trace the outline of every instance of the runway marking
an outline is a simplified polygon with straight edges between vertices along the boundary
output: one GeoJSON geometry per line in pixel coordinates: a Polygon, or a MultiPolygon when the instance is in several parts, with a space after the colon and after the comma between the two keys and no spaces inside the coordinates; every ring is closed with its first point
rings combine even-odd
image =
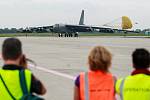
{"type": "MultiPolygon", "coordinates": [[[[75,77],[64,73],[60,73],[60,72],[48,69],[38,66],[32,65],[34,64],[28,64],[30,68],[31,67],[39,70],[46,72],[59,76],[73,80],[75,79],[75,77]]],[[[2,58],[0,53],[0,55],[0,61],[2,58]]]]}
{"type": "Polygon", "coordinates": [[[73,80],[75,79],[75,77],[64,73],[60,73],[60,72],[48,69],[44,68],[45,67],[35,66],[31,64],[29,64],[29,67],[35,68],[41,71],[47,72],[52,74],[66,78],[73,80]]]}

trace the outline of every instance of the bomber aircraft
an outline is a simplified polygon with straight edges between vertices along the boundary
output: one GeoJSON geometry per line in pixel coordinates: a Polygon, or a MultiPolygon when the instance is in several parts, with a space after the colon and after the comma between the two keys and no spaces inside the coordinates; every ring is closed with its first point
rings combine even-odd
{"type": "Polygon", "coordinates": [[[109,33],[113,33],[114,32],[113,29],[108,27],[102,26],[98,27],[100,26],[95,26],[85,25],[84,22],[84,10],[82,10],[81,15],[79,22],[79,24],[78,25],[68,24],[57,24],[50,26],[34,27],[30,27],[23,30],[23,32],[32,32],[30,33],[34,32],[38,32],[36,33],[43,32],[49,32],[58,33],[59,38],[60,37],[64,37],[62,36],[67,37],[78,37],[78,32],[92,32],[96,31],[97,32],[109,33]]]}

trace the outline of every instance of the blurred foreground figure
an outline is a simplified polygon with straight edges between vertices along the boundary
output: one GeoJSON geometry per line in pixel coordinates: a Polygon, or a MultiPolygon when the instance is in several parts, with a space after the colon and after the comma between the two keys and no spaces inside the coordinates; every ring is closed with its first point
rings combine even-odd
{"type": "Polygon", "coordinates": [[[122,78],[118,80],[117,79],[116,86],[116,92],[120,95],[121,99],[122,100],[150,100],[150,73],[149,69],[150,65],[150,54],[148,50],[141,48],[140,49],[136,49],[132,54],[132,61],[134,70],[131,74],[131,75],[124,78],[122,78]]]}
{"type": "Polygon", "coordinates": [[[3,42],[2,47],[2,55],[1,55],[4,62],[4,66],[0,70],[0,100],[19,100],[23,97],[24,93],[25,87],[27,88],[27,93],[35,93],[41,95],[45,94],[46,92],[46,90],[42,83],[33,75],[31,71],[27,69],[27,63],[26,58],[22,51],[22,45],[20,40],[16,38],[8,38],[3,42]],[[23,81],[22,79],[22,75],[21,77],[20,72],[23,72],[24,74],[23,81]],[[23,84],[24,88],[23,90],[22,86],[23,84]]]}
{"type": "Polygon", "coordinates": [[[111,66],[112,56],[110,52],[104,47],[100,46],[95,46],[91,51],[88,58],[89,70],[88,72],[84,72],[80,73],[80,75],[76,78],[75,82],[74,93],[74,100],[114,100],[115,98],[114,84],[115,79],[111,73],[110,74],[109,69],[111,66]]]}

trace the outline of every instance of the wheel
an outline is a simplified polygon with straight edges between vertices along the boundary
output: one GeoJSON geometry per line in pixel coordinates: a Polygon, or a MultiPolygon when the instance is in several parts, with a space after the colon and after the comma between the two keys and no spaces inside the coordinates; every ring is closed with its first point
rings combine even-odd
{"type": "Polygon", "coordinates": [[[61,37],[63,37],[63,34],[61,32],[61,37]]]}
{"type": "Polygon", "coordinates": [[[71,33],[69,33],[69,37],[71,37],[71,33]]]}
{"type": "Polygon", "coordinates": [[[76,33],[75,32],[74,37],[78,37],[78,34],[76,33]]]}

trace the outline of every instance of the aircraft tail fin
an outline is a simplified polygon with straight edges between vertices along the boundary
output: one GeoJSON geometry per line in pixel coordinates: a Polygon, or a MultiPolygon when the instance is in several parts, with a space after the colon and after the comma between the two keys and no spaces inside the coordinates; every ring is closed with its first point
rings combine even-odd
{"type": "Polygon", "coordinates": [[[79,25],[84,25],[84,10],[82,10],[81,17],[80,18],[79,25]]]}

